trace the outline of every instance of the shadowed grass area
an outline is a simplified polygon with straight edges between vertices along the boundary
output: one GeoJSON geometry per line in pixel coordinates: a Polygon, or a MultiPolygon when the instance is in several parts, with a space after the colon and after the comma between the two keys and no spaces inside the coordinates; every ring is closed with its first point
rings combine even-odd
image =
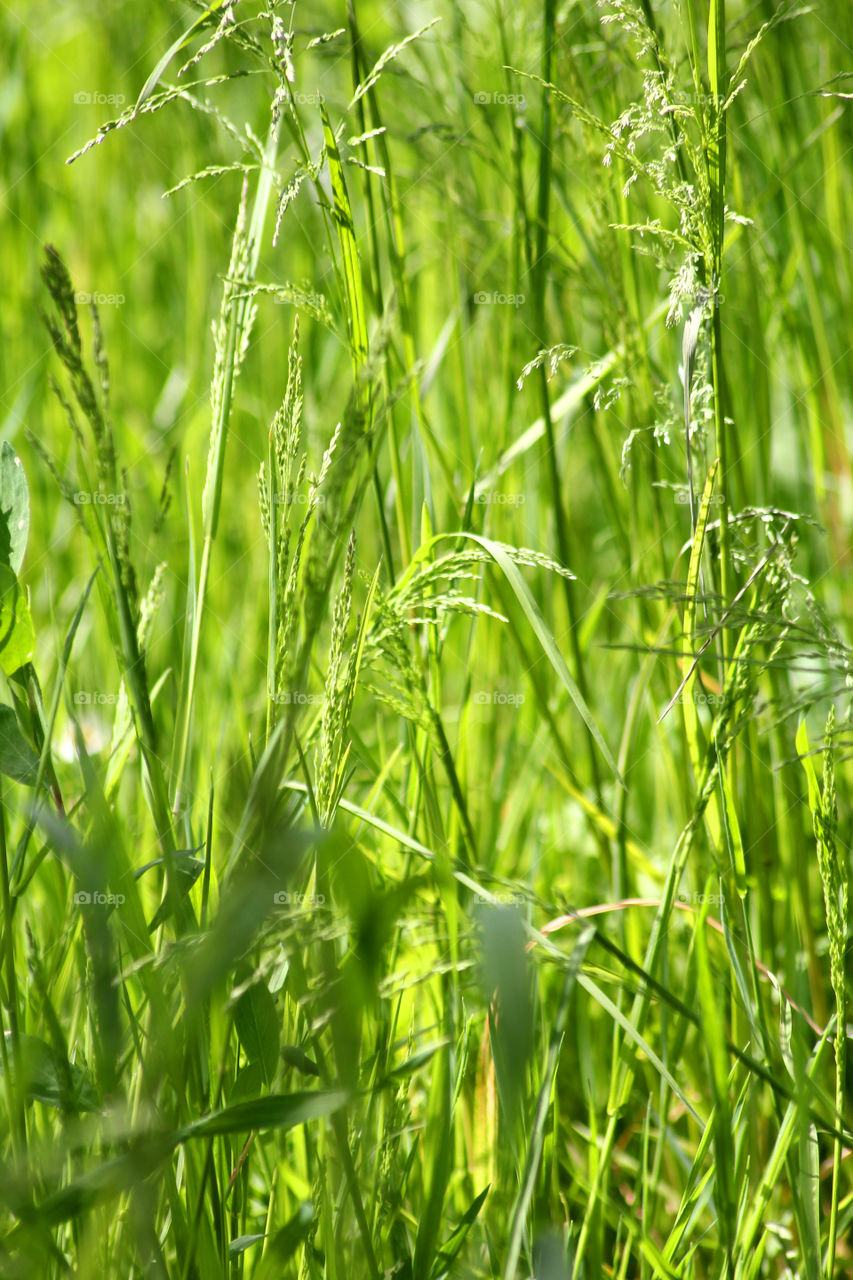
{"type": "Polygon", "coordinates": [[[850,1270],[852,1114],[847,1060],[851,715],[850,253],[850,16],[836,6],[724,3],[323,4],[34,2],[0,15],[7,70],[0,99],[4,304],[0,311],[0,1274],[11,1277],[107,1276],[326,1280],[842,1276],[850,1270]]]}

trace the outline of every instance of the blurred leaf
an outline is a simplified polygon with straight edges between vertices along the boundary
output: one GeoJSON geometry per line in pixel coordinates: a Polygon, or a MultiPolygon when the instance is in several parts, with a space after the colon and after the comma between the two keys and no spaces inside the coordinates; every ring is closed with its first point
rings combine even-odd
{"type": "Polygon", "coordinates": [[[720,1223],[721,1237],[727,1252],[731,1257],[737,1205],[739,1201],[735,1164],[729,1089],[729,1066],[724,1024],[720,1009],[719,985],[712,974],[705,929],[710,894],[706,893],[705,900],[694,930],[694,944],[697,963],[699,1003],[708,1061],[710,1091],[714,1104],[712,1120],[716,1153],[716,1194],[721,1206],[720,1223]]]}
{"type": "Polygon", "coordinates": [[[27,483],[21,460],[10,443],[4,440],[0,449],[0,562],[7,564],[15,574],[19,574],[27,542],[29,526],[29,499],[27,483]]]}
{"type": "Polygon", "coordinates": [[[531,992],[530,964],[526,949],[526,935],[520,914],[511,907],[484,908],[480,914],[481,926],[482,972],[486,998],[494,1001],[490,1024],[497,1081],[509,1131],[513,1131],[519,1117],[526,1073],[533,1049],[533,1004],[531,992]]]}
{"type": "Polygon", "coordinates": [[[264,1074],[260,1062],[251,1062],[239,1071],[231,1089],[228,1099],[229,1106],[261,1096],[264,1088],[264,1074]]]}
{"type": "Polygon", "coordinates": [[[178,1131],[140,1138],[130,1151],[103,1163],[44,1200],[37,1208],[39,1219],[46,1224],[56,1224],[77,1217],[92,1205],[120,1195],[153,1173],[180,1143],[195,1137],[244,1132],[248,1130],[287,1129],[314,1119],[325,1117],[346,1104],[349,1095],[340,1090],[275,1096],[225,1109],[202,1118],[178,1131]]]}
{"type": "Polygon", "coordinates": [[[32,658],[35,645],[35,639],[32,622],[24,590],[9,564],[0,564],[0,669],[9,677],[32,658]]]}
{"type": "Polygon", "coordinates": [[[26,785],[34,786],[37,778],[39,758],[21,731],[13,708],[4,704],[0,704],[0,773],[26,785]]]}
{"type": "Polygon", "coordinates": [[[386,1078],[386,1082],[396,1082],[413,1074],[424,1066],[431,1060],[438,1051],[448,1048],[451,1042],[447,1040],[441,1040],[430,1045],[415,1054],[389,1072],[386,1078]]]}
{"type": "Polygon", "coordinates": [[[266,1085],[270,1086],[278,1068],[280,1037],[280,1019],[274,998],[263,983],[256,983],[240,996],[235,1007],[234,1019],[239,1041],[250,1062],[260,1064],[266,1085]]]}
{"type": "Polygon", "coordinates": [[[238,1237],[234,1239],[229,1243],[228,1250],[230,1259],[235,1259],[253,1245],[265,1239],[265,1234],[253,1234],[238,1237]]]}
{"type": "MultiPolygon", "coordinates": [[[[48,1043],[36,1037],[24,1034],[18,1036],[21,1054],[22,1085],[28,1101],[38,1101],[55,1108],[70,1112],[98,1111],[101,1105],[95,1086],[87,1072],[69,1061],[64,1062],[48,1043]]],[[[9,1065],[13,1067],[12,1049],[13,1045],[12,1033],[6,1030],[5,1035],[9,1065]]],[[[0,1077],[4,1073],[0,1059],[0,1077]]]]}
{"type": "Polygon", "coordinates": [[[281,1056],[288,1064],[304,1074],[320,1077],[320,1072],[318,1065],[308,1057],[304,1050],[300,1046],[292,1045],[282,1045],[281,1050],[281,1056]]]}
{"type": "Polygon", "coordinates": [[[474,1200],[439,1252],[433,1272],[431,1280],[440,1280],[447,1275],[454,1261],[461,1249],[472,1225],[476,1219],[490,1189],[490,1183],[474,1200]]]}
{"type": "Polygon", "coordinates": [[[255,1280],[279,1280],[282,1275],[281,1266],[288,1261],[308,1234],[314,1219],[314,1209],[311,1201],[303,1201],[293,1216],[273,1237],[255,1274],[255,1280]]]}
{"type": "Polygon", "coordinates": [[[201,1118],[179,1131],[176,1142],[199,1136],[211,1136],[255,1130],[288,1129],[314,1119],[327,1117],[345,1105],[349,1096],[344,1090],[333,1090],[274,1095],[237,1104],[201,1118]]]}
{"type": "Polygon", "coordinates": [[[799,1142],[798,1181],[803,1210],[804,1256],[812,1260],[806,1264],[805,1273],[809,1280],[818,1280],[822,1273],[819,1263],[821,1252],[820,1161],[817,1133],[814,1124],[803,1124],[800,1129],[799,1142]]]}
{"type": "MultiPolygon", "coordinates": [[[[189,892],[204,869],[204,861],[193,856],[199,849],[193,850],[176,850],[173,856],[176,875],[176,882],[180,893],[183,897],[189,892]]],[[[165,896],[148,926],[149,933],[153,931],[170,918],[173,913],[173,907],[165,896]]],[[[134,876],[138,879],[148,870],[165,862],[164,858],[156,858],[135,871],[134,876]]]]}
{"type": "MultiPolygon", "coordinates": [[[[423,1173],[425,1198],[419,1221],[412,1266],[413,1280],[428,1280],[435,1266],[437,1242],[447,1188],[451,1176],[453,1143],[452,1131],[453,1087],[451,1064],[453,1049],[449,1047],[439,1054],[431,1083],[423,1139],[423,1173]]],[[[450,1032],[450,1016],[446,1012],[445,1027],[450,1032]]]]}

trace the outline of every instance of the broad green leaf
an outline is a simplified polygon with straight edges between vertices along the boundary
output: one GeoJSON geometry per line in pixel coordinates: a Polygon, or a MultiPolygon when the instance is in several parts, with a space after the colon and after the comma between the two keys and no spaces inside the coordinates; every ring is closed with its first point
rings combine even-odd
{"type": "Polygon", "coordinates": [[[281,1050],[281,1057],[287,1064],[303,1074],[319,1077],[321,1073],[317,1064],[307,1055],[302,1047],[297,1045],[282,1045],[281,1050]]]}
{"type": "Polygon", "coordinates": [[[440,1040],[430,1045],[406,1059],[403,1063],[391,1070],[386,1078],[386,1083],[397,1082],[412,1075],[428,1063],[434,1056],[438,1052],[449,1047],[450,1042],[446,1040],[440,1040]]]}
{"type": "Polygon", "coordinates": [[[0,773],[29,786],[35,785],[38,774],[39,757],[21,731],[13,708],[4,704],[0,704],[0,773]]]}
{"type": "Polygon", "coordinates": [[[235,1259],[253,1245],[265,1240],[265,1234],[260,1234],[244,1235],[231,1240],[228,1247],[229,1259],[235,1259]]]}
{"type": "Polygon", "coordinates": [[[326,1117],[346,1104],[350,1096],[342,1090],[274,1096],[228,1108],[204,1117],[180,1130],[151,1136],[142,1140],[128,1153],[102,1163],[43,1201],[38,1207],[39,1219],[46,1224],[56,1224],[77,1217],[93,1204],[109,1200],[126,1191],[155,1171],[171,1154],[176,1146],[192,1138],[244,1132],[249,1130],[288,1129],[315,1119],[326,1117]]]}
{"type": "Polygon", "coordinates": [[[0,668],[8,677],[32,659],[35,646],[35,638],[32,623],[24,589],[9,565],[0,563],[0,668]]]}
{"type": "Polygon", "coordinates": [[[534,1013],[531,986],[530,964],[526,951],[527,937],[520,914],[512,907],[488,907],[478,913],[481,923],[482,969],[485,999],[496,1001],[496,1018],[490,1019],[491,1039],[499,1096],[504,1107],[507,1132],[515,1140],[525,1076],[534,1045],[534,1013]]]}
{"type": "MultiPolygon", "coordinates": [[[[204,861],[193,856],[199,849],[193,850],[177,850],[173,855],[176,877],[176,886],[182,898],[187,895],[204,869],[204,861]]],[[[152,932],[170,918],[174,910],[173,904],[165,896],[148,926],[149,932],[152,932]]],[[[159,857],[146,864],[134,873],[137,878],[153,867],[164,864],[165,860],[159,857]]]]}
{"type": "Polygon", "coordinates": [[[260,1064],[267,1087],[271,1084],[278,1066],[280,1042],[280,1019],[273,996],[263,983],[256,983],[240,996],[235,1007],[234,1018],[239,1041],[250,1062],[260,1064]]]}
{"type": "Polygon", "coordinates": [[[8,441],[4,441],[0,450],[0,563],[8,564],[15,574],[19,573],[23,559],[27,541],[29,525],[29,499],[27,483],[21,459],[8,441]]]}
{"type": "Polygon", "coordinates": [[[285,1095],[273,1095],[236,1104],[197,1120],[179,1131],[176,1140],[181,1142],[199,1136],[212,1136],[256,1130],[290,1129],[313,1119],[327,1117],[345,1105],[349,1096],[344,1090],[299,1092],[285,1095]]]}
{"type": "MultiPolygon", "coordinates": [[[[46,1042],[34,1036],[23,1034],[18,1036],[21,1059],[21,1082],[27,1101],[39,1101],[49,1106],[69,1112],[98,1111],[101,1104],[94,1085],[86,1071],[69,1061],[63,1062],[59,1054],[46,1042]]],[[[7,1057],[14,1076],[12,1032],[6,1030],[5,1035],[7,1057]]],[[[0,1058],[0,1078],[3,1073],[2,1058],[0,1058]]]]}
{"type": "Polygon", "coordinates": [[[228,1104],[233,1105],[255,1099],[263,1094],[264,1086],[264,1074],[260,1062],[251,1062],[238,1072],[228,1098],[228,1104]]]}
{"type": "Polygon", "coordinates": [[[488,1184],[471,1204],[456,1227],[443,1245],[437,1257],[432,1280],[438,1280],[447,1275],[484,1203],[490,1189],[488,1184]]]}

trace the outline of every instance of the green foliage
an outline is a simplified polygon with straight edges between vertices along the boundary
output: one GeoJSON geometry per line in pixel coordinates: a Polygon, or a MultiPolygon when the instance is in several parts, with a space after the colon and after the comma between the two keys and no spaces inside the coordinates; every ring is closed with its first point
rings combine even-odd
{"type": "Polygon", "coordinates": [[[7,73],[0,105],[7,275],[0,319],[0,1166],[0,1275],[158,1276],[158,1280],[477,1280],[841,1276],[851,1272],[853,1122],[847,1066],[851,740],[853,734],[849,298],[851,15],[841,6],[632,0],[481,6],[439,0],[423,14],[366,0],[301,9],[285,0],[119,6],[33,3],[0,16],[7,73]],[[823,732],[822,777],[808,744],[823,732]]]}

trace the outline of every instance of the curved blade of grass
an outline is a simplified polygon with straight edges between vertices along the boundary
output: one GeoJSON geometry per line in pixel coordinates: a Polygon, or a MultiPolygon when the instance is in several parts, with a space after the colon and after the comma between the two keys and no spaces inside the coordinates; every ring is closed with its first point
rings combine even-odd
{"type": "Polygon", "coordinates": [[[397,586],[400,590],[414,573],[418,564],[429,556],[431,549],[438,541],[448,538],[467,538],[482,547],[500,568],[529,621],[549,662],[573,701],[609,767],[621,786],[625,786],[614,759],[598,727],[569,670],[553,636],[518,568],[501,546],[484,536],[469,531],[442,532],[431,538],[419,548],[397,586]]]}
{"type": "MultiPolygon", "coordinates": [[[[239,352],[246,337],[246,322],[251,313],[251,295],[245,293],[230,299],[229,327],[219,390],[218,412],[211,428],[211,446],[202,500],[203,518],[203,538],[202,559],[194,605],[189,663],[184,669],[179,700],[180,728],[175,740],[178,745],[173,810],[177,814],[181,811],[192,721],[201,633],[213,544],[217,531],[228,429],[235,387],[234,378],[235,364],[239,363],[239,352]]],[[[247,288],[253,282],[257,267],[264,224],[272,190],[280,122],[274,119],[270,126],[264,151],[265,163],[260,173],[247,237],[248,255],[245,272],[247,288]]]]}
{"type": "Polygon", "coordinates": [[[586,926],[582,931],[568,960],[559,1006],[552,1030],[525,1165],[525,1169],[519,1193],[514,1204],[506,1259],[502,1274],[503,1280],[514,1280],[521,1248],[524,1225],[532,1199],[545,1137],[545,1125],[551,1102],[551,1097],[563,1042],[570,999],[588,948],[595,934],[594,926],[586,926]]]}
{"type": "Polygon", "coordinates": [[[343,1090],[306,1091],[282,1095],[271,1095],[241,1102],[195,1121],[178,1131],[174,1138],[175,1144],[200,1136],[219,1136],[228,1134],[292,1128],[314,1119],[324,1118],[339,1110],[348,1102],[349,1094],[343,1090]]]}
{"type": "Polygon", "coordinates": [[[93,1205],[120,1195],[151,1174],[170,1157],[176,1146],[194,1138],[293,1128],[312,1120],[325,1118],[344,1107],[349,1096],[344,1090],[273,1095],[244,1102],[206,1116],[172,1133],[151,1136],[139,1141],[133,1150],[108,1161],[77,1179],[43,1201],[33,1212],[42,1223],[54,1225],[77,1217],[93,1205]]]}
{"type": "Polygon", "coordinates": [[[354,365],[356,375],[366,359],[368,350],[368,340],[365,309],[358,252],[352,213],[342,163],[335,136],[325,106],[321,104],[321,114],[333,196],[333,212],[342,256],[344,293],[347,305],[347,319],[354,365]]]}
{"type": "MultiPolygon", "coordinates": [[[[448,1048],[440,1054],[430,1090],[423,1141],[425,1199],[419,1223],[412,1264],[412,1280],[429,1280],[435,1265],[436,1247],[446,1193],[453,1169],[452,1149],[453,1082],[451,1072],[452,1049],[448,1048]]],[[[447,1032],[451,1034],[450,1001],[446,1002],[445,1020],[447,1032]]]]}
{"type": "Polygon", "coordinates": [[[173,57],[184,47],[188,44],[192,36],[204,25],[223,7],[225,0],[217,0],[217,3],[210,5],[206,11],[198,17],[194,23],[179,36],[160,59],[146,81],[142,89],[135,105],[134,111],[138,111],[155,90],[173,57]]]}
{"type": "Polygon", "coordinates": [[[714,1104],[713,1120],[716,1182],[720,1212],[718,1217],[720,1232],[729,1262],[729,1274],[733,1274],[733,1230],[736,1218],[737,1196],[733,1180],[734,1158],[728,1085],[729,1067],[725,1033],[719,1006],[719,994],[712,977],[705,928],[709,899],[707,893],[694,930],[694,945],[697,962],[699,1005],[708,1059],[711,1094],[714,1104]]]}

